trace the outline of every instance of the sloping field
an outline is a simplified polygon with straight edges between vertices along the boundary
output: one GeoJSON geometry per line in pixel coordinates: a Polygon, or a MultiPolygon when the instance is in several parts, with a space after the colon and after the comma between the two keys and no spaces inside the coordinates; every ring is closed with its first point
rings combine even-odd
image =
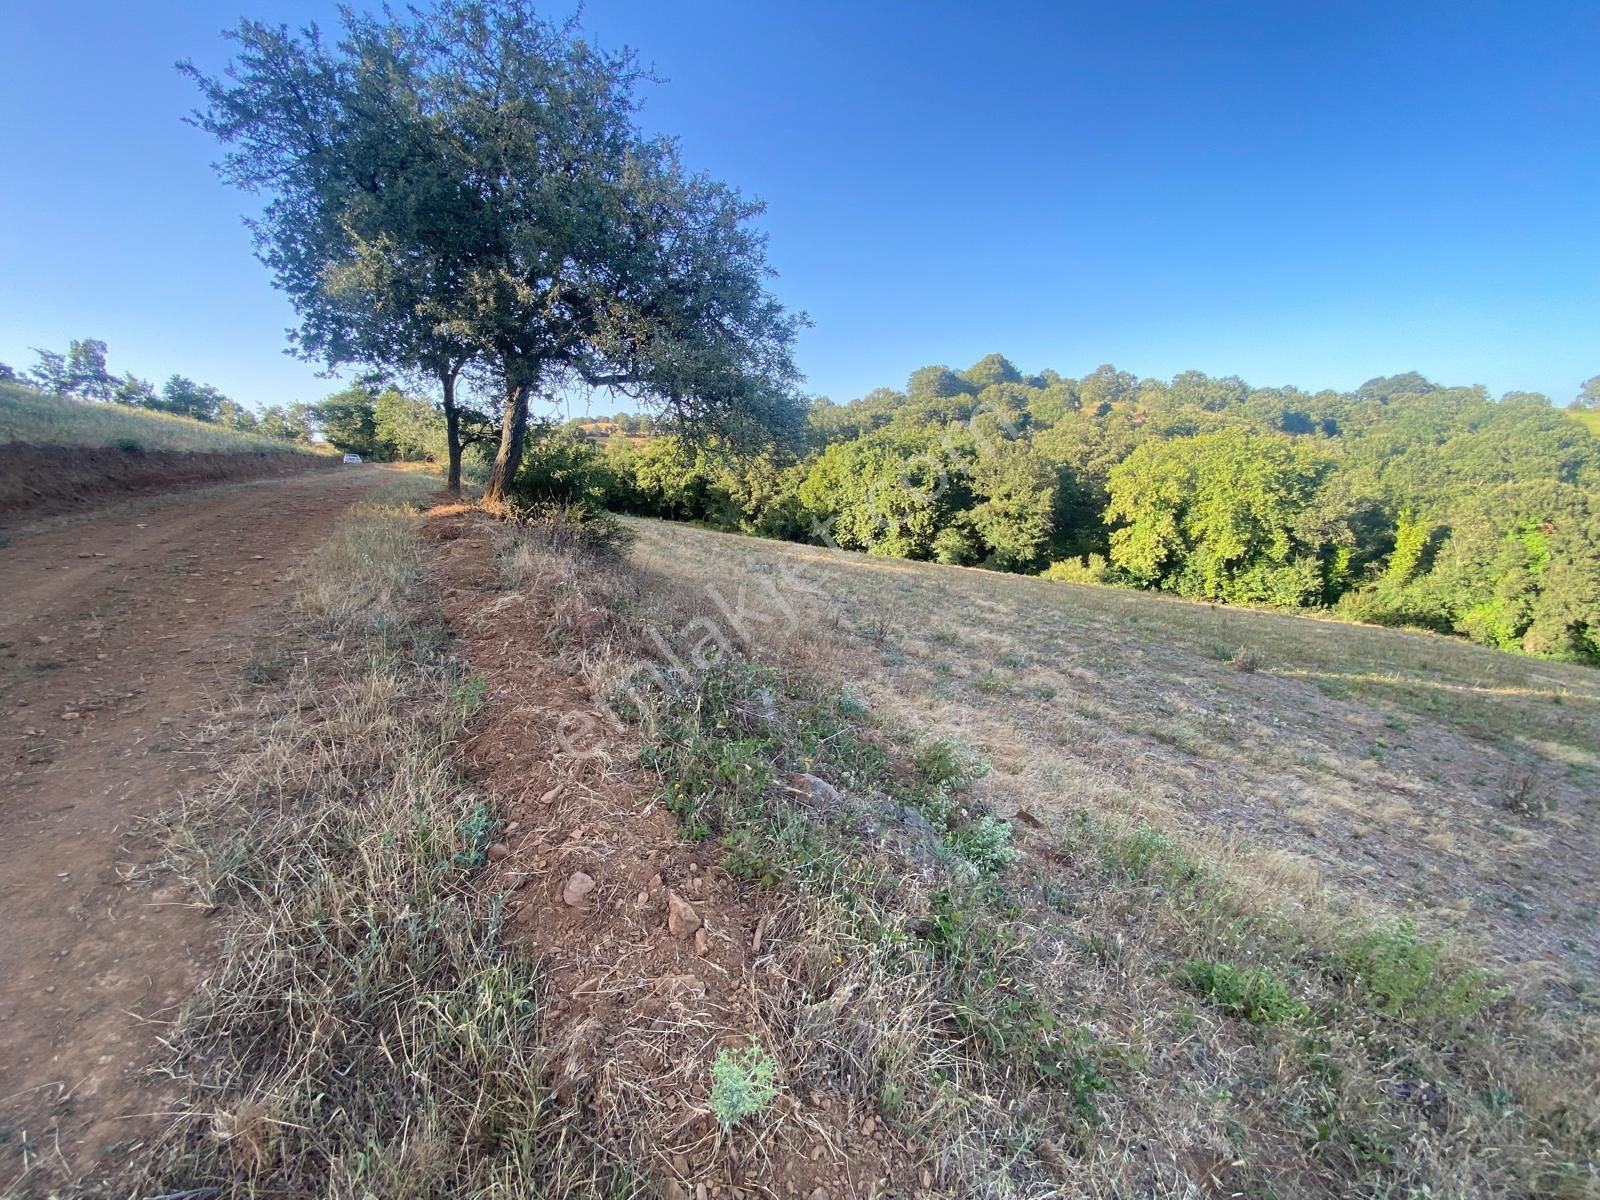
{"type": "Polygon", "coordinates": [[[53,397],[29,388],[0,383],[0,518],[28,519],[101,506],[129,496],[170,491],[196,485],[247,480],[334,465],[338,459],[278,439],[248,435],[183,417],[53,397]]]}
{"type": "Polygon", "coordinates": [[[304,453],[304,449],[281,439],[243,433],[185,417],[109,404],[90,403],[51,395],[29,387],[0,383],[0,443],[22,442],[37,445],[92,447],[120,447],[148,451],[231,453],[304,453]]]}
{"type": "Polygon", "coordinates": [[[1024,812],[1057,829],[1079,812],[1143,822],[1207,851],[1297,905],[1414,918],[1424,930],[1450,933],[1477,954],[1556,984],[1586,986],[1600,960],[1600,892],[1593,865],[1600,854],[1600,671],[1504,654],[1447,638],[1191,602],[1150,594],[888,559],[708,532],[680,525],[640,521],[636,562],[681,586],[732,594],[782,574],[808,637],[837,645],[840,662],[878,706],[913,726],[962,737],[994,765],[980,789],[1002,813],[1024,812]]]}

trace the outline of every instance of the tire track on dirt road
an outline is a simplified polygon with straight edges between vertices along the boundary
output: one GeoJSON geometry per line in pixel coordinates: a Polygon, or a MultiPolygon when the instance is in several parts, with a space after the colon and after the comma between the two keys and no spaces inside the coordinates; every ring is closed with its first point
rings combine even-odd
{"type": "Polygon", "coordinates": [[[239,680],[255,639],[290,597],[289,573],[328,532],[341,513],[393,475],[371,467],[181,493],[34,533],[0,548],[0,929],[0,1195],[11,1195],[27,1161],[35,1166],[26,1184],[80,1178],[91,1187],[100,1167],[112,1172],[158,1124],[164,1096],[137,1073],[152,1060],[161,1025],[201,977],[211,939],[204,911],[191,897],[129,881],[126,866],[153,859],[157,849],[136,825],[174,801],[203,761],[185,753],[185,736],[239,680]]]}

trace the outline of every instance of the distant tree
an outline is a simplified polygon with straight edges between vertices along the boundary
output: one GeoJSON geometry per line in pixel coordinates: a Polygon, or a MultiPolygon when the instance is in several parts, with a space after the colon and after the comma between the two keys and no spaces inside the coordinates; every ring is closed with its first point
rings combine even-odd
{"type": "Polygon", "coordinates": [[[1121,402],[1132,398],[1137,389],[1138,382],[1134,376],[1109,364],[1104,364],[1078,382],[1076,389],[1083,409],[1098,414],[1121,402]]]}
{"type": "Polygon", "coordinates": [[[151,383],[135,376],[130,373],[118,380],[112,394],[113,402],[131,407],[151,409],[160,409],[162,400],[151,383]]]}
{"type": "Polygon", "coordinates": [[[987,444],[970,470],[971,489],[978,502],[970,512],[971,527],[989,548],[994,565],[1004,570],[1024,570],[1037,565],[1052,533],[1056,482],[1055,473],[1041,455],[1023,440],[1002,440],[987,444]]]}
{"type": "Polygon", "coordinates": [[[104,341],[90,338],[70,341],[66,362],[66,385],[69,393],[82,399],[99,402],[109,402],[112,398],[116,382],[107,370],[107,347],[104,341]]]}
{"type": "Polygon", "coordinates": [[[218,404],[217,422],[223,427],[244,432],[250,432],[256,429],[258,419],[256,414],[249,409],[230,399],[224,398],[218,404]]]}
{"type": "Polygon", "coordinates": [[[163,386],[157,407],[166,412],[208,422],[217,421],[221,403],[227,398],[217,389],[176,374],[169,378],[163,386]]]}
{"type": "Polygon", "coordinates": [[[1577,395],[1569,406],[1573,411],[1600,411],[1600,375],[1596,375],[1583,382],[1577,395]]]}
{"type": "Polygon", "coordinates": [[[8,364],[0,362],[0,382],[7,383],[13,383],[18,382],[19,378],[17,372],[8,364]]]}
{"type": "Polygon", "coordinates": [[[42,390],[57,396],[66,396],[70,394],[70,378],[67,368],[66,357],[60,353],[33,348],[38,361],[29,373],[29,379],[34,385],[42,390]]]}
{"type": "Polygon", "coordinates": [[[431,460],[445,455],[445,422],[440,412],[426,399],[407,395],[394,388],[387,388],[373,400],[374,438],[384,451],[384,457],[394,461],[410,461],[431,460]]]}
{"type": "Polygon", "coordinates": [[[326,440],[340,451],[374,458],[381,457],[381,448],[376,439],[375,396],[363,386],[356,385],[330,395],[310,408],[310,414],[326,440]]]}
{"type": "Polygon", "coordinates": [[[1320,602],[1328,584],[1322,556],[1334,548],[1309,532],[1305,519],[1333,463],[1306,443],[1230,430],[1142,445],[1110,472],[1107,520],[1123,523],[1111,533],[1111,561],[1135,579],[1195,597],[1293,606],[1320,602]]]}
{"type": "Polygon", "coordinates": [[[295,403],[286,408],[282,406],[271,406],[262,410],[257,420],[256,431],[262,435],[302,444],[309,444],[312,437],[310,406],[302,403],[295,403]]]}
{"type": "Polygon", "coordinates": [[[919,368],[910,375],[906,390],[906,398],[912,402],[951,398],[966,395],[975,396],[980,388],[968,379],[945,366],[936,365],[919,368]]]}
{"type": "Polygon", "coordinates": [[[1019,384],[1023,382],[1020,372],[1008,359],[997,353],[986,356],[962,373],[963,377],[979,391],[996,384],[1019,384]]]}

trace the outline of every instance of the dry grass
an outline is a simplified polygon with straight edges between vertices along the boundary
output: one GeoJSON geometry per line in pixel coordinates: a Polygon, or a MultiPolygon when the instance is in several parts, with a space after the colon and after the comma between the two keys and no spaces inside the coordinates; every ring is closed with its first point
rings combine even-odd
{"type": "MultiPolygon", "coordinates": [[[[1435,638],[853,555],[639,521],[635,556],[651,594],[679,596],[679,611],[733,624],[710,589],[775,614],[771,586],[793,611],[735,646],[788,678],[801,667],[800,695],[852,685],[865,697],[877,738],[910,752],[931,738],[958,737],[993,763],[973,799],[1036,829],[1024,860],[998,876],[999,893],[965,896],[976,927],[1016,934],[1002,961],[977,965],[1038,999],[1082,1049],[1075,1077],[1097,1120],[1072,1122],[1058,1077],[1040,1084],[973,1052],[976,1034],[952,1050],[932,1034],[948,1028],[973,969],[901,971],[873,940],[824,937],[833,965],[813,990],[848,997],[823,1044],[860,1047],[843,1058],[868,1087],[911,1101],[906,1125],[938,1150],[942,1180],[978,1195],[1595,1195],[1600,1045],[1591,1004],[1597,916],[1591,870],[1600,676],[1435,638]]],[[[896,887],[883,897],[881,929],[923,931],[938,882],[890,861],[896,887]]],[[[825,909],[839,889],[803,887],[825,909]]],[[[755,826],[782,829],[782,812],[767,810],[755,826]]],[[[857,798],[883,782],[844,780],[857,798]]],[[[875,895],[856,878],[844,895],[875,895]]],[[[824,910],[806,919],[831,930],[824,910]]]]}
{"type": "MultiPolygon", "coordinates": [[[[379,503],[355,510],[307,570],[287,642],[302,658],[292,676],[227,722],[246,731],[223,742],[222,771],[167,818],[172,865],[201,897],[222,906],[226,928],[218,967],[170,1034],[172,1075],[186,1096],[169,1134],[154,1155],[138,1194],[366,1197],[599,1194],[617,1172],[571,1132],[550,1097],[540,1031],[542,981],[536,963],[505,951],[501,903],[472,885],[496,826],[494,814],[460,776],[451,754],[469,706],[465,671],[422,593],[415,512],[379,503]]],[[[428,484],[416,477],[400,486],[413,495],[428,484]]]]}
{"type": "Polygon", "coordinates": [[[225,429],[217,425],[171,414],[58,397],[21,385],[0,383],[0,443],[10,442],[91,447],[124,446],[153,451],[293,453],[310,451],[283,440],[225,429]]]}

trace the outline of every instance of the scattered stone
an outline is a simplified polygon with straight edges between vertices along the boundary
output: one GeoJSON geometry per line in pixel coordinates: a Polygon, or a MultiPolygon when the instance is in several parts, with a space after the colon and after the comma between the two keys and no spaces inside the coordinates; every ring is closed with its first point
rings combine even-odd
{"type": "Polygon", "coordinates": [[[76,720],[80,719],[81,715],[78,711],[69,710],[61,713],[61,719],[66,720],[76,720]]]}
{"type": "Polygon", "coordinates": [[[703,926],[695,932],[693,941],[694,951],[697,955],[703,957],[709,953],[709,938],[706,930],[703,926]]]}
{"type": "Polygon", "coordinates": [[[648,904],[649,896],[648,891],[641,891],[636,898],[636,903],[642,907],[648,904]]]}
{"type": "Polygon", "coordinates": [[[595,888],[595,880],[585,872],[579,871],[573,873],[563,888],[562,899],[569,906],[575,907],[583,903],[585,899],[595,888]]]}
{"type": "Polygon", "coordinates": [[[920,1183],[923,1189],[931,1189],[933,1182],[933,1178],[932,1171],[925,1167],[921,1171],[919,1177],[920,1183]]]}
{"type": "Polygon", "coordinates": [[[790,790],[799,797],[803,805],[821,815],[830,815],[842,811],[845,806],[843,799],[835,787],[819,777],[804,772],[789,776],[790,790]]]}
{"type": "Polygon", "coordinates": [[[688,1200],[688,1194],[680,1183],[675,1179],[668,1178],[662,1183],[661,1192],[663,1200],[688,1200]]]}
{"type": "Polygon", "coordinates": [[[696,1200],[708,1200],[708,1190],[705,1182],[698,1182],[695,1189],[696,1200]]]}
{"type": "Polygon", "coordinates": [[[542,794],[539,801],[540,804],[547,805],[559,799],[565,788],[565,783],[558,783],[542,794]]]}
{"type": "Polygon", "coordinates": [[[56,639],[53,635],[38,635],[35,640],[37,644],[46,645],[53,643],[56,639]]]}
{"type": "Polygon", "coordinates": [[[487,856],[490,861],[502,861],[510,855],[510,847],[505,843],[501,842],[490,845],[487,850],[487,856]]]}
{"type": "Polygon", "coordinates": [[[521,822],[517,820],[512,820],[505,825],[506,832],[510,833],[518,831],[521,826],[521,822]]]}
{"type": "Polygon", "coordinates": [[[808,1200],[829,1200],[829,1193],[826,1187],[819,1186],[812,1191],[809,1195],[808,1200]]]}
{"type": "Polygon", "coordinates": [[[864,1136],[872,1136],[876,1130],[877,1124],[875,1117],[869,1116],[863,1123],[861,1131],[864,1136]]]}
{"type": "Polygon", "coordinates": [[[502,878],[506,886],[512,890],[519,889],[527,884],[532,876],[531,872],[523,870],[506,871],[502,878]]]}
{"type": "Polygon", "coordinates": [[[703,922],[694,907],[675,892],[669,890],[667,894],[667,921],[669,932],[674,936],[680,938],[688,937],[701,928],[703,922]]]}
{"type": "Polygon", "coordinates": [[[689,1173],[689,1164],[687,1158],[681,1154],[675,1154],[673,1157],[673,1164],[676,1171],[680,1176],[687,1177],[689,1173]]]}

